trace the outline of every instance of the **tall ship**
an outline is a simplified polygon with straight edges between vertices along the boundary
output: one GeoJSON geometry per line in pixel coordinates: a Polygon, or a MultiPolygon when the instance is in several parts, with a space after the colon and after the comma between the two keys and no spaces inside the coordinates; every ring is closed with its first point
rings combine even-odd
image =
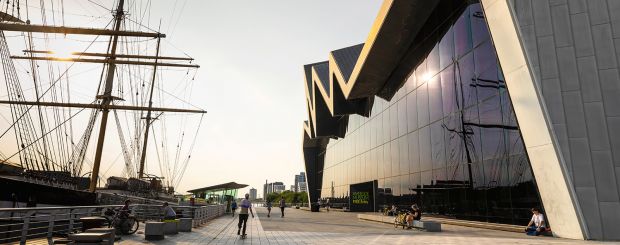
{"type": "MultiPolygon", "coordinates": [[[[0,55],[3,80],[0,84],[0,207],[14,207],[58,205],[87,205],[113,203],[126,198],[134,198],[142,200],[174,200],[174,194],[190,161],[205,110],[191,104],[191,93],[198,67],[193,58],[166,41],[166,35],[160,31],[161,21],[152,28],[151,1],[103,1],[107,6],[97,1],[31,1],[9,0],[0,4],[0,55]],[[69,12],[69,4],[83,8],[83,12],[69,12]]],[[[180,11],[175,9],[172,17],[181,17],[180,11]]]]}

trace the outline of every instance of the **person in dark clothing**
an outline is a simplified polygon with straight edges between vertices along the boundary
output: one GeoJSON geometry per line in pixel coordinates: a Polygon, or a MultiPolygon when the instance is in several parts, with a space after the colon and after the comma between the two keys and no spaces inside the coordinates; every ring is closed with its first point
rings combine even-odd
{"type": "Polygon", "coordinates": [[[231,204],[232,215],[234,218],[235,211],[236,213],[237,205],[237,204],[235,200],[233,200],[231,204]]]}
{"type": "Polygon", "coordinates": [[[281,199],[279,203],[279,206],[281,210],[281,216],[283,219],[284,215],[284,210],[286,206],[285,201],[283,197],[281,197],[281,199]]]}

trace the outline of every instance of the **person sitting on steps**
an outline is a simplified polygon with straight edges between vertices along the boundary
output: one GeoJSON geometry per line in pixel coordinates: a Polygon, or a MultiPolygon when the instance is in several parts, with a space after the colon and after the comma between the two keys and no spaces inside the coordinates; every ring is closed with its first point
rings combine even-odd
{"type": "Polygon", "coordinates": [[[532,236],[538,236],[538,235],[546,230],[546,225],[545,223],[544,216],[540,211],[538,208],[532,208],[531,210],[533,214],[533,215],[525,230],[526,234],[532,236]]]}

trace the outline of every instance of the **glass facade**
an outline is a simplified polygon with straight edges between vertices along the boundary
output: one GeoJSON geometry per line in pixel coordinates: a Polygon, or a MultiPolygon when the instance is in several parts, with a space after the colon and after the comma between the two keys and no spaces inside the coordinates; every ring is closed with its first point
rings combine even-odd
{"type": "Polygon", "coordinates": [[[390,101],[375,99],[370,117],[350,116],[346,136],[337,140],[331,140],[325,152],[325,163],[322,174],[321,198],[330,198],[330,203],[347,205],[349,197],[349,185],[377,180],[378,186],[376,197],[378,208],[393,204],[409,206],[413,203],[420,205],[425,213],[461,219],[514,224],[525,224],[531,216],[528,208],[541,206],[534,179],[495,52],[480,5],[472,3],[457,19],[420,65],[412,69],[411,75],[390,101]]]}

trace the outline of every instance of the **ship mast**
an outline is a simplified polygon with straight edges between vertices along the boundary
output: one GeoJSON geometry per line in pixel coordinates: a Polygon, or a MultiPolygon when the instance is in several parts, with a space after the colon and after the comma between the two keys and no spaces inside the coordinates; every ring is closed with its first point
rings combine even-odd
{"type": "MultiPolygon", "coordinates": [[[[109,109],[104,108],[102,112],[102,116],[94,162],[89,188],[89,192],[94,192],[96,188],[97,184],[102,154],[103,146],[104,145],[109,109]]],[[[108,71],[104,87],[105,87],[104,93],[101,97],[101,106],[107,106],[113,101],[112,92],[116,67],[116,63],[110,62],[108,65],[108,71]]],[[[116,11],[114,31],[119,31],[122,21],[124,13],[123,9],[124,5],[124,0],[119,0],[118,7],[116,11]]],[[[107,60],[116,60],[115,56],[118,42],[118,35],[113,35],[112,38],[111,48],[109,52],[110,54],[107,60]]]]}
{"type": "Polygon", "coordinates": [[[155,84],[158,58],[160,49],[160,43],[161,39],[159,37],[157,40],[157,45],[155,57],[155,64],[153,67],[153,73],[151,86],[150,91],[149,103],[146,118],[145,117],[146,122],[146,126],[144,135],[143,146],[143,150],[141,154],[139,169],[138,176],[139,179],[142,179],[144,174],[144,165],[145,161],[148,142],[149,132],[149,128],[152,120],[151,116],[152,110],[151,110],[153,102],[152,100],[155,84]]]}
{"type": "Polygon", "coordinates": [[[187,109],[175,108],[153,107],[153,97],[157,67],[174,67],[199,68],[200,66],[195,64],[169,63],[160,63],[165,60],[194,61],[192,57],[175,57],[159,56],[161,38],[165,38],[166,34],[123,30],[120,29],[125,15],[124,10],[124,0],[119,0],[114,19],[113,29],[104,29],[26,24],[19,20],[12,23],[0,22],[0,31],[9,31],[34,33],[57,33],[79,35],[101,35],[110,36],[110,49],[105,53],[73,52],[79,58],[67,58],[34,56],[33,54],[55,54],[51,51],[39,50],[22,50],[29,56],[10,56],[10,58],[34,61],[39,60],[63,62],[94,63],[108,64],[107,71],[103,88],[103,93],[96,97],[101,103],[70,103],[41,101],[38,95],[36,101],[0,100],[0,104],[19,105],[25,105],[41,107],[90,108],[103,111],[90,181],[89,191],[94,192],[97,186],[107,125],[109,110],[147,111],[146,120],[146,128],[144,138],[144,144],[141,154],[139,173],[141,179],[144,175],[144,166],[150,126],[152,122],[152,112],[207,113],[200,109],[187,109]],[[116,64],[153,66],[154,67],[148,107],[136,105],[114,105],[111,101],[120,99],[112,95],[116,64]],[[119,41],[119,37],[127,37],[146,37],[157,38],[157,47],[155,56],[124,54],[117,54],[117,48],[119,41]],[[81,58],[82,56],[91,57],[102,57],[100,58],[81,58]],[[155,60],[153,62],[142,60],[155,60]]]}

